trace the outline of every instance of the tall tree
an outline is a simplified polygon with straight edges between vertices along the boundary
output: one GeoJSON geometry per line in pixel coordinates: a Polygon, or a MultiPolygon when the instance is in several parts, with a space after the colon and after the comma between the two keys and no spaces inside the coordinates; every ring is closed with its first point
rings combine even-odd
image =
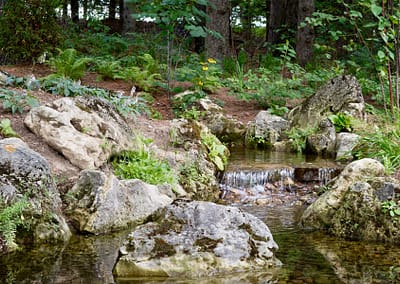
{"type": "Polygon", "coordinates": [[[231,36],[231,28],[230,23],[231,9],[230,0],[210,0],[207,9],[207,13],[209,20],[207,23],[207,28],[212,31],[217,32],[220,36],[216,37],[212,35],[208,35],[205,40],[205,47],[207,55],[220,60],[226,57],[231,55],[231,46],[230,42],[231,36]]]}
{"type": "Polygon", "coordinates": [[[298,27],[296,35],[296,51],[298,62],[303,68],[312,57],[313,53],[314,32],[312,27],[308,24],[304,23],[304,21],[307,17],[311,17],[314,11],[314,0],[298,0],[298,8],[297,13],[298,23],[298,27]]]}
{"type": "Polygon", "coordinates": [[[79,19],[79,0],[70,0],[71,12],[71,18],[74,23],[78,23],[79,19]]]}

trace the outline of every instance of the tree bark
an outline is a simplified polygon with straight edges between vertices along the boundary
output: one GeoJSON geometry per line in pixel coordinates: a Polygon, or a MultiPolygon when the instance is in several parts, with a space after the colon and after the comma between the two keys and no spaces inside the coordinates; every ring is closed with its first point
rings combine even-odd
{"type": "Polygon", "coordinates": [[[225,57],[230,56],[232,52],[231,51],[230,41],[231,35],[230,17],[231,13],[231,6],[229,0],[210,0],[209,3],[210,4],[207,8],[207,13],[209,17],[209,21],[207,24],[207,28],[220,34],[222,38],[218,38],[208,35],[205,40],[205,46],[206,52],[209,57],[215,58],[221,60],[225,57]]]}
{"type": "Polygon", "coordinates": [[[116,17],[116,9],[117,1],[115,0],[110,0],[109,9],[109,19],[115,19],[116,17]]]}
{"type": "Polygon", "coordinates": [[[312,27],[308,23],[305,27],[300,27],[300,24],[304,21],[306,17],[311,17],[314,10],[314,0],[299,0],[297,13],[298,15],[298,27],[296,37],[296,51],[298,62],[303,68],[309,61],[312,58],[313,54],[314,32],[312,27]]]}
{"type": "Polygon", "coordinates": [[[70,1],[71,9],[71,18],[74,23],[78,23],[79,21],[79,0],[72,0],[70,1]]]}
{"type": "Polygon", "coordinates": [[[296,29],[297,23],[297,14],[298,0],[271,0],[270,5],[270,13],[268,29],[267,41],[272,44],[277,44],[281,42],[280,33],[279,29],[296,29]]]}

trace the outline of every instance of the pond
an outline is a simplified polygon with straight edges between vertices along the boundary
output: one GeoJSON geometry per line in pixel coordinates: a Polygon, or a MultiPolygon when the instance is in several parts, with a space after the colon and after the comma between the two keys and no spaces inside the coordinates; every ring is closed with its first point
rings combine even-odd
{"type": "MultiPolygon", "coordinates": [[[[298,221],[306,206],[296,203],[284,202],[277,204],[261,206],[253,203],[238,203],[232,204],[258,217],[267,224],[280,248],[276,256],[284,263],[282,267],[273,271],[264,271],[229,275],[218,277],[189,280],[185,279],[142,279],[114,279],[112,269],[118,254],[118,250],[128,232],[98,236],[74,236],[66,246],[40,246],[0,257],[0,283],[197,283],[211,283],[215,284],[230,283],[400,283],[400,246],[377,243],[371,243],[339,240],[321,233],[304,231],[298,225],[298,221]]],[[[254,164],[259,169],[273,165],[298,167],[300,165],[314,165],[331,167],[335,164],[331,161],[295,155],[287,155],[257,151],[233,152],[230,169],[243,170],[254,164]]]]}

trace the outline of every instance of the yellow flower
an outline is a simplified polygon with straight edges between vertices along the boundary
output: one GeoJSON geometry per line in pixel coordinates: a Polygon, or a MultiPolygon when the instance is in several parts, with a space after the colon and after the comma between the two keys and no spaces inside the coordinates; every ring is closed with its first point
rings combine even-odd
{"type": "Polygon", "coordinates": [[[203,71],[207,71],[209,69],[208,66],[203,66],[202,69],[203,71]]]}
{"type": "Polygon", "coordinates": [[[207,61],[212,64],[216,64],[217,63],[215,59],[211,58],[207,58],[209,59],[207,61]]]}
{"type": "Polygon", "coordinates": [[[207,65],[207,62],[200,62],[201,65],[207,65]]]}
{"type": "Polygon", "coordinates": [[[199,82],[198,80],[198,85],[201,86],[203,86],[204,83],[200,80],[199,82]]]}

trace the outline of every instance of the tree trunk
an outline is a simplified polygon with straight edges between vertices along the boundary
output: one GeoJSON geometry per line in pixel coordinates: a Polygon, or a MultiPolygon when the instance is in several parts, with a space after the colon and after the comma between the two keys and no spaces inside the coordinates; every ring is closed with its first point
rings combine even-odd
{"type": "Polygon", "coordinates": [[[120,12],[122,23],[122,34],[136,30],[135,29],[135,21],[133,17],[132,18],[132,14],[135,8],[134,4],[131,3],[126,1],[120,0],[120,12]]]}
{"type": "Polygon", "coordinates": [[[270,3],[270,14],[269,21],[267,38],[267,42],[272,43],[270,44],[275,44],[279,43],[280,39],[279,35],[278,30],[282,25],[284,22],[284,10],[287,1],[279,0],[272,0],[270,3]]]}
{"type": "Polygon", "coordinates": [[[313,49],[314,35],[313,28],[308,25],[300,28],[300,24],[304,21],[306,17],[311,17],[314,10],[314,0],[299,0],[298,7],[298,27],[296,37],[296,51],[298,62],[303,68],[313,56],[313,49]]]}
{"type": "Polygon", "coordinates": [[[210,0],[209,3],[210,4],[207,8],[207,13],[209,17],[209,20],[207,24],[207,28],[215,32],[218,32],[221,36],[221,38],[218,38],[208,35],[205,40],[205,45],[207,56],[221,60],[224,58],[231,55],[230,41],[231,33],[230,21],[231,9],[230,0],[210,0]]]}
{"type": "Polygon", "coordinates": [[[272,44],[277,44],[281,42],[280,33],[279,29],[296,29],[297,23],[297,14],[298,0],[272,0],[270,3],[270,15],[269,20],[267,41],[272,44]]]}
{"type": "Polygon", "coordinates": [[[110,0],[109,9],[109,19],[115,19],[116,17],[116,9],[117,1],[115,0],[110,0]]]}
{"type": "Polygon", "coordinates": [[[79,0],[72,0],[70,1],[71,9],[71,18],[74,23],[78,23],[79,19],[79,0]]]}

